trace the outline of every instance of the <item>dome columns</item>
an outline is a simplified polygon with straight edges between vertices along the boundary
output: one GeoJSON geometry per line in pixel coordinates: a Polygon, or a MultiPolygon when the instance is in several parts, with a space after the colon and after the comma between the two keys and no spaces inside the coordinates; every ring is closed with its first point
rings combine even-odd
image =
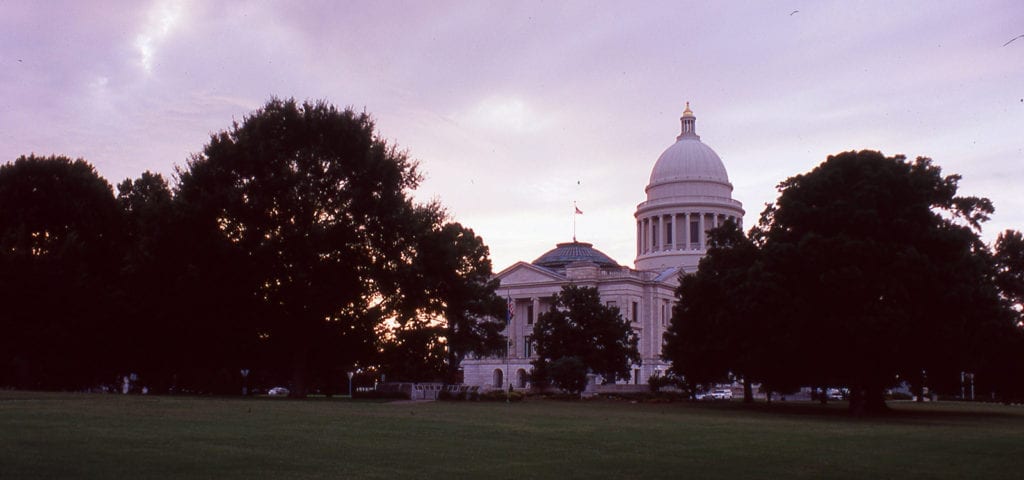
{"type": "Polygon", "coordinates": [[[732,221],[742,228],[742,219],[734,214],[696,210],[663,214],[658,214],[641,216],[637,221],[637,258],[662,252],[683,251],[706,251],[708,239],[707,231],[723,225],[728,221],[732,221]]]}

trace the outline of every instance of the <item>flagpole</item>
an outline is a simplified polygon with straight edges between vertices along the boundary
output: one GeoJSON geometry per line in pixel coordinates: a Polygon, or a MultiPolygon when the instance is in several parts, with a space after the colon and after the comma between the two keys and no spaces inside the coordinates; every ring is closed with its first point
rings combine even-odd
{"type": "Polygon", "coordinates": [[[576,219],[577,215],[581,215],[584,213],[578,208],[576,200],[575,202],[574,200],[573,205],[574,210],[572,214],[573,222],[572,221],[573,229],[573,242],[575,243],[577,242],[576,235],[576,219]]]}

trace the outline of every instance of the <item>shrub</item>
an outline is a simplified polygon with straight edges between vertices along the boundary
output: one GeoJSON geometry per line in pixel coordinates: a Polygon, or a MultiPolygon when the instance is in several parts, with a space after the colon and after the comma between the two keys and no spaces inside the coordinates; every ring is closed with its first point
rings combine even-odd
{"type": "Polygon", "coordinates": [[[587,367],[580,358],[572,356],[568,357],[563,357],[551,362],[549,369],[549,375],[554,384],[561,389],[569,393],[578,394],[586,388],[587,376],[587,367]]]}
{"type": "Polygon", "coordinates": [[[525,398],[525,394],[520,391],[507,392],[502,390],[495,390],[487,392],[478,395],[479,401],[506,401],[506,399],[515,402],[523,401],[525,398]]]}

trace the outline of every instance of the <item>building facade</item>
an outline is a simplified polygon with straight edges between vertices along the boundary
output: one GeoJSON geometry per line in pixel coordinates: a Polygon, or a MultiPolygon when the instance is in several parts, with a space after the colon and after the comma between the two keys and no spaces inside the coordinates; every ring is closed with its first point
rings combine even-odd
{"type": "Polygon", "coordinates": [[[487,389],[528,388],[534,349],[528,339],[538,315],[551,308],[553,297],[566,285],[595,287],[606,305],[617,307],[638,335],[641,362],[633,366],[630,380],[619,383],[645,385],[650,376],[667,370],[669,365],[661,359],[662,339],[670,321],[680,274],[693,273],[706,251],[706,231],[730,220],[741,225],[743,214],[742,205],[731,197],[732,187],[723,163],[713,150],[701,142],[695,128],[695,117],[687,104],[681,122],[681,133],[654,164],[646,191],[648,199],[637,206],[636,214],[637,253],[634,268],[622,266],[589,243],[573,241],[559,244],[530,263],[519,261],[495,275],[500,283],[499,294],[511,298],[513,315],[506,331],[510,347],[508,356],[465,359],[462,364],[464,383],[487,389]]]}

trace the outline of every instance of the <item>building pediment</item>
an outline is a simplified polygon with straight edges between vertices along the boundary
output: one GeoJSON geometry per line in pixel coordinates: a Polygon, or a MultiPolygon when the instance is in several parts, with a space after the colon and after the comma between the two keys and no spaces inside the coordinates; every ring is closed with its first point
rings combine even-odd
{"type": "Polygon", "coordinates": [[[508,267],[495,275],[501,285],[529,284],[556,281],[564,281],[565,277],[544,268],[536,266],[526,262],[520,261],[508,267]]]}

